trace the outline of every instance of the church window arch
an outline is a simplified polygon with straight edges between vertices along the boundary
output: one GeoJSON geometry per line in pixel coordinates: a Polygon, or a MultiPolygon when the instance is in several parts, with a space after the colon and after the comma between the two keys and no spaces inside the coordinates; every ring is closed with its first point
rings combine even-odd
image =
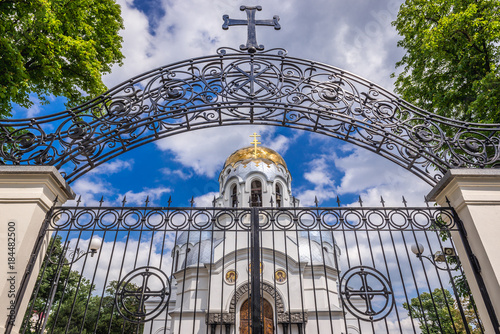
{"type": "Polygon", "coordinates": [[[276,205],[278,207],[282,207],[283,203],[282,192],[282,188],[280,184],[278,183],[276,183],[275,187],[276,205]]]}
{"type": "Polygon", "coordinates": [[[256,179],[251,181],[251,192],[250,197],[251,195],[250,206],[253,207],[261,207],[262,205],[262,183],[260,180],[256,179]]]}
{"type": "Polygon", "coordinates": [[[231,199],[231,206],[233,207],[237,207],[238,205],[238,192],[237,185],[235,184],[233,184],[230,189],[231,189],[231,195],[230,193],[231,199]]]}
{"type": "Polygon", "coordinates": [[[179,255],[180,253],[178,249],[176,253],[175,264],[175,272],[179,271],[178,270],[179,260],[179,255]]]}

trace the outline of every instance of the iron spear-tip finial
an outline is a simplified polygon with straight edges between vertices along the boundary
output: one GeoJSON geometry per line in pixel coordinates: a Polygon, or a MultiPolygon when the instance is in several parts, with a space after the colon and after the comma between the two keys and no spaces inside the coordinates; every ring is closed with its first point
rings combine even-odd
{"type": "Polygon", "coordinates": [[[363,207],[363,202],[360,195],[359,194],[359,198],[358,201],[360,205],[360,207],[363,207]]]}
{"type": "Polygon", "coordinates": [[[446,203],[449,205],[447,206],[451,208],[451,206],[452,208],[451,203],[448,197],[446,195],[445,197],[446,203]]]}
{"type": "Polygon", "coordinates": [[[337,201],[336,199],[338,207],[340,207],[341,202],[339,197],[337,194],[337,201]]]}

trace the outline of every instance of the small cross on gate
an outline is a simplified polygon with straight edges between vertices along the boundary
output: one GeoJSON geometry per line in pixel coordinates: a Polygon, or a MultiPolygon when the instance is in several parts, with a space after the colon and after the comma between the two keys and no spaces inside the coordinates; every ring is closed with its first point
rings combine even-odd
{"type": "Polygon", "coordinates": [[[235,19],[230,19],[228,15],[223,15],[224,22],[222,26],[223,29],[226,30],[231,26],[236,25],[247,25],[248,33],[247,41],[246,45],[240,45],[240,50],[248,50],[249,53],[254,53],[258,50],[263,50],[265,46],[257,44],[256,35],[256,25],[273,26],[275,30],[282,29],[278,22],[279,20],[279,16],[275,15],[271,21],[271,19],[265,20],[256,20],[255,17],[256,10],[261,11],[263,7],[259,6],[241,6],[240,9],[242,11],[246,11],[247,16],[247,20],[235,19]]]}

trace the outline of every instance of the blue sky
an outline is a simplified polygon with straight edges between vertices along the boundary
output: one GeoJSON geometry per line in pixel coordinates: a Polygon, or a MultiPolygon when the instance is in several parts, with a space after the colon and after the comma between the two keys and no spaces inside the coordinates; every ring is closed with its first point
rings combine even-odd
{"type": "MultiPolygon", "coordinates": [[[[411,205],[424,205],[422,197],[430,191],[430,186],[405,170],[386,160],[356,146],[323,136],[296,130],[261,126],[242,126],[198,131],[164,139],[128,152],[101,166],[71,184],[72,188],[81,196],[85,205],[96,205],[102,195],[110,206],[119,204],[125,194],[129,205],[142,205],[148,194],[153,205],[166,205],[170,195],[175,206],[185,206],[193,196],[198,206],[209,205],[218,188],[217,177],[225,159],[235,150],[249,145],[253,131],[262,134],[261,142],[283,155],[293,176],[292,190],[304,206],[312,205],[315,195],[323,206],[336,206],[336,196],[340,196],[343,205],[354,203],[360,194],[365,205],[379,205],[380,196],[384,197],[387,205],[400,206],[403,194],[411,205]]],[[[308,1],[282,1],[271,0],[252,3],[264,7],[256,16],[263,20],[279,14],[282,28],[279,32],[267,27],[257,29],[257,41],[269,48],[281,47],[287,49],[290,56],[310,59],[339,67],[368,79],[392,91],[394,79],[389,77],[404,52],[396,46],[398,35],[390,23],[395,19],[401,1],[375,1],[363,0],[341,1],[314,0],[308,1]]],[[[115,66],[111,74],[105,76],[104,81],[110,87],[150,69],[192,57],[214,54],[218,47],[227,46],[236,48],[246,40],[246,28],[232,27],[226,31],[222,30],[222,15],[227,14],[232,18],[246,18],[239,8],[242,3],[230,0],[207,1],[197,0],[120,0],[125,28],[121,33],[124,39],[123,50],[125,57],[123,67],[115,66]]],[[[15,118],[35,117],[63,110],[64,99],[54,98],[49,106],[36,106],[28,110],[16,108],[15,118]]]]}

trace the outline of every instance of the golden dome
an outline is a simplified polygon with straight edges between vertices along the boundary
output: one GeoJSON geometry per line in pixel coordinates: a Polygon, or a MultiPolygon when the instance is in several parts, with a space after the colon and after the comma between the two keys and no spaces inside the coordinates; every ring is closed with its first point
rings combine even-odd
{"type": "Polygon", "coordinates": [[[234,166],[237,162],[249,160],[258,160],[268,163],[272,162],[283,166],[287,169],[286,163],[279,153],[267,147],[259,146],[255,149],[254,146],[250,146],[238,150],[231,154],[226,160],[224,166],[224,170],[228,165],[234,166]],[[256,157],[253,155],[256,149],[256,157]]]}

